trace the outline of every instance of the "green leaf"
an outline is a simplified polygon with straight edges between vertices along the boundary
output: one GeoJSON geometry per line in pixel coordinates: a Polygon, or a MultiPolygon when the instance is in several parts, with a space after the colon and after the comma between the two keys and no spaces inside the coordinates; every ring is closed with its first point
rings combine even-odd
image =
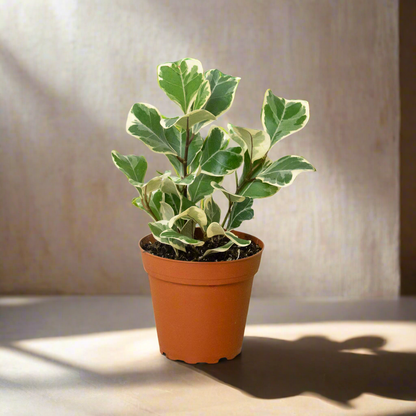
{"type": "Polygon", "coordinates": [[[213,127],[209,132],[204,144],[200,164],[202,173],[204,173],[215,176],[223,176],[234,172],[241,164],[243,160],[243,156],[239,153],[240,149],[237,148],[227,149],[229,138],[225,131],[218,127],[213,127]]]}
{"type": "Polygon", "coordinates": [[[192,219],[201,226],[201,228],[205,227],[207,223],[207,218],[205,212],[201,209],[195,206],[192,206],[187,209],[181,212],[172,218],[170,219],[169,224],[171,228],[174,225],[177,220],[184,218],[192,219]]]}
{"type": "Polygon", "coordinates": [[[194,221],[190,219],[191,220],[186,221],[185,225],[181,228],[180,233],[185,236],[192,238],[193,238],[195,227],[195,223],[194,221]]]}
{"type": "Polygon", "coordinates": [[[255,199],[269,197],[273,195],[280,189],[279,187],[270,185],[271,184],[264,183],[260,180],[255,180],[248,183],[239,193],[239,195],[255,199]]]}
{"type": "Polygon", "coordinates": [[[214,253],[221,252],[225,252],[229,250],[234,244],[232,241],[229,241],[229,242],[222,246],[212,249],[206,250],[205,253],[199,258],[201,259],[205,257],[214,253]]]}
{"type": "Polygon", "coordinates": [[[237,195],[226,190],[225,188],[218,184],[214,182],[211,182],[211,186],[216,189],[222,191],[225,196],[232,202],[240,202],[244,201],[245,197],[246,196],[241,195],[237,195]]]}
{"type": "Polygon", "coordinates": [[[116,166],[120,171],[124,173],[127,178],[142,183],[144,180],[147,169],[147,164],[146,160],[143,156],[127,155],[122,155],[114,150],[111,152],[113,161],[116,166]]]}
{"type": "Polygon", "coordinates": [[[161,88],[167,95],[170,99],[180,106],[185,115],[187,114],[196,98],[199,89],[204,80],[203,70],[201,62],[195,59],[190,58],[186,58],[179,61],[163,64],[158,67],[158,81],[161,88]]]}
{"type": "Polygon", "coordinates": [[[181,204],[181,199],[178,195],[174,194],[163,193],[164,201],[165,202],[171,206],[174,211],[175,215],[176,215],[180,212],[181,204]]]}
{"type": "Polygon", "coordinates": [[[261,130],[256,130],[239,127],[228,124],[229,129],[231,134],[231,138],[243,149],[243,154],[246,150],[252,161],[255,161],[264,157],[270,148],[271,142],[269,135],[265,132],[261,130]]]}
{"type": "Polygon", "coordinates": [[[193,104],[193,110],[201,109],[206,103],[211,94],[211,90],[209,80],[205,80],[200,86],[197,93],[195,100],[193,104]]]}
{"type": "Polygon", "coordinates": [[[208,222],[207,221],[208,225],[214,222],[220,223],[221,214],[221,210],[219,206],[215,202],[212,197],[213,196],[208,196],[210,197],[205,198],[203,204],[204,210],[206,214],[208,222]]]}
{"type": "Polygon", "coordinates": [[[204,174],[201,173],[197,176],[192,184],[188,188],[188,193],[191,199],[194,203],[198,202],[206,196],[210,195],[214,192],[214,188],[212,187],[211,182],[220,183],[223,179],[223,177],[216,177],[204,174]]]}
{"type": "Polygon", "coordinates": [[[180,134],[178,130],[174,127],[168,129],[164,129],[161,124],[161,116],[157,109],[149,104],[142,103],[138,103],[133,105],[130,111],[127,119],[126,128],[127,132],[140,140],[153,151],[157,153],[170,154],[177,154],[169,142],[177,140],[180,134]]]}
{"type": "Polygon", "coordinates": [[[252,207],[253,203],[253,199],[247,198],[243,201],[238,203],[234,203],[232,207],[229,220],[227,229],[230,230],[235,229],[239,227],[243,221],[250,220],[253,218],[254,214],[252,207]]]}
{"type": "Polygon", "coordinates": [[[277,161],[274,162],[260,172],[257,177],[259,179],[263,182],[274,186],[285,187],[291,185],[295,179],[300,173],[308,171],[317,171],[307,160],[302,157],[293,155],[289,155],[281,158],[277,161]]]}
{"type": "Polygon", "coordinates": [[[199,109],[192,111],[181,117],[177,120],[175,124],[183,129],[192,128],[195,124],[200,123],[206,125],[217,119],[213,114],[212,114],[206,110],[202,109],[199,109]]]}
{"type": "Polygon", "coordinates": [[[161,232],[160,236],[169,240],[170,241],[175,240],[187,245],[202,246],[204,243],[204,241],[194,239],[181,234],[180,233],[173,230],[166,230],[161,232]]]}
{"type": "Polygon", "coordinates": [[[307,123],[309,119],[309,102],[302,100],[287,100],[283,98],[275,96],[269,88],[265,94],[261,115],[262,122],[265,130],[269,135],[271,139],[271,147],[282,139],[302,129],[307,123]]]}
{"type": "Polygon", "coordinates": [[[204,107],[208,111],[218,117],[220,115],[227,111],[232,105],[235,95],[236,90],[240,80],[240,77],[234,77],[224,74],[215,68],[211,70],[207,71],[205,75],[210,84],[211,94],[204,107]]]}

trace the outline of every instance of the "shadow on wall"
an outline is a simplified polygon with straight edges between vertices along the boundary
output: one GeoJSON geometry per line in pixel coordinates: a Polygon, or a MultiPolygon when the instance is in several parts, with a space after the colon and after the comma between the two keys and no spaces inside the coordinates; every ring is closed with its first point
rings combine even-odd
{"type": "Polygon", "coordinates": [[[380,348],[387,342],[381,337],[369,336],[353,338],[343,342],[335,342],[319,336],[310,336],[293,341],[256,337],[245,337],[242,354],[232,361],[222,361],[216,365],[202,364],[193,365],[181,364],[206,374],[219,381],[241,390],[249,395],[262,399],[275,399],[296,396],[306,392],[314,393],[347,407],[352,407],[349,401],[367,393],[393,399],[415,401],[416,397],[416,354],[386,351],[380,348]],[[369,350],[364,354],[349,352],[358,349],[369,350]]]}

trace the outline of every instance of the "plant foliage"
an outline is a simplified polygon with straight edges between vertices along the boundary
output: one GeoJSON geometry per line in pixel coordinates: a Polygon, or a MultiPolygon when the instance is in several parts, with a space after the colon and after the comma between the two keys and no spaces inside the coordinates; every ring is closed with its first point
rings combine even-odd
{"type": "Polygon", "coordinates": [[[186,58],[179,61],[162,64],[157,69],[159,86],[173,102],[181,108],[183,115],[175,117],[165,117],[154,107],[145,103],[134,104],[128,114],[126,129],[129,134],[139,139],[154,152],[164,154],[172,165],[174,173],[167,171],[145,182],[147,163],[143,156],[123,155],[113,150],[112,157],[115,165],[136,189],[139,195],[132,200],[133,205],[145,211],[152,219],[149,226],[154,238],[161,243],[171,245],[176,252],[194,246],[201,246],[207,238],[219,235],[227,237],[228,241],[225,245],[205,252],[204,256],[226,251],[235,244],[241,248],[251,243],[238,237],[230,231],[237,228],[244,222],[253,218],[253,199],[272,196],[281,188],[291,185],[300,173],[316,169],[302,156],[289,155],[272,162],[268,157],[269,150],[280,140],[302,129],[309,120],[309,105],[307,101],[286,99],[276,96],[268,89],[265,94],[261,113],[262,131],[228,124],[228,130],[217,126],[211,127],[205,139],[200,134],[201,128],[210,124],[229,109],[233,102],[240,78],[227,75],[215,69],[204,72],[201,64],[197,59],[186,58]],[[212,197],[215,190],[222,192],[230,204],[222,222],[220,209],[212,197]],[[232,174],[236,177],[236,190],[227,190],[221,184],[225,176],[232,174]],[[202,231],[203,239],[198,239],[195,232],[197,225],[202,231]],[[242,166],[242,173],[238,176],[237,171],[242,166]]]}

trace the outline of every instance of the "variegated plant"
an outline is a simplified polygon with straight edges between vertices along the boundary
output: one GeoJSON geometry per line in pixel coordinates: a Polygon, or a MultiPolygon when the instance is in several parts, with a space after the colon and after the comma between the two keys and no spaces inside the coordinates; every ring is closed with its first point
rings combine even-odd
{"type": "Polygon", "coordinates": [[[179,250],[186,251],[187,246],[201,246],[209,238],[221,234],[229,240],[225,245],[205,252],[204,256],[228,250],[232,245],[245,246],[251,243],[238,237],[230,231],[237,228],[245,221],[253,218],[253,199],[272,196],[283,187],[289,186],[301,172],[316,170],[304,157],[290,155],[273,162],[268,157],[269,151],[277,142],[303,128],[309,120],[309,103],[301,100],[288,100],[276,96],[268,89],[265,94],[261,115],[264,130],[255,130],[228,124],[228,130],[220,127],[211,127],[205,140],[200,133],[201,128],[211,123],[231,107],[240,78],[227,75],[215,69],[204,72],[201,64],[197,59],[186,58],[179,61],[160,65],[158,69],[158,84],[169,98],[180,107],[184,115],[175,117],[165,117],[153,106],[143,103],[134,104],[128,116],[126,129],[128,133],[139,139],[154,152],[165,154],[172,165],[174,173],[167,171],[145,182],[147,163],[143,156],[121,155],[116,150],[112,152],[113,161],[138,191],[138,196],[132,200],[133,205],[147,212],[153,221],[148,224],[156,241],[172,246],[177,254],[179,250]],[[216,189],[220,191],[228,198],[228,211],[221,222],[221,212],[212,195],[216,189]],[[225,176],[235,174],[236,189],[232,191],[225,189],[221,184],[225,176]],[[241,166],[240,176],[236,171],[241,166]]]}

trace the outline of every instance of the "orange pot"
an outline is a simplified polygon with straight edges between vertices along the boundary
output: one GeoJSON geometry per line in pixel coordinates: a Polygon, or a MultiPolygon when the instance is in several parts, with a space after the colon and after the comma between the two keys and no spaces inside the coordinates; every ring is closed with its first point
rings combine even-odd
{"type": "Polygon", "coordinates": [[[230,360],[236,357],[241,351],[253,279],[258,270],[264,246],[263,242],[254,236],[240,232],[234,232],[238,237],[251,240],[261,246],[261,251],[250,257],[234,261],[212,262],[190,262],[167,259],[150,254],[142,249],[142,245],[150,241],[154,242],[154,238],[151,234],[143,238],[139,244],[141,250],[144,269],[148,273],[159,344],[161,353],[173,360],[181,360],[190,364],[201,363],[217,363],[222,357],[230,360]]]}

